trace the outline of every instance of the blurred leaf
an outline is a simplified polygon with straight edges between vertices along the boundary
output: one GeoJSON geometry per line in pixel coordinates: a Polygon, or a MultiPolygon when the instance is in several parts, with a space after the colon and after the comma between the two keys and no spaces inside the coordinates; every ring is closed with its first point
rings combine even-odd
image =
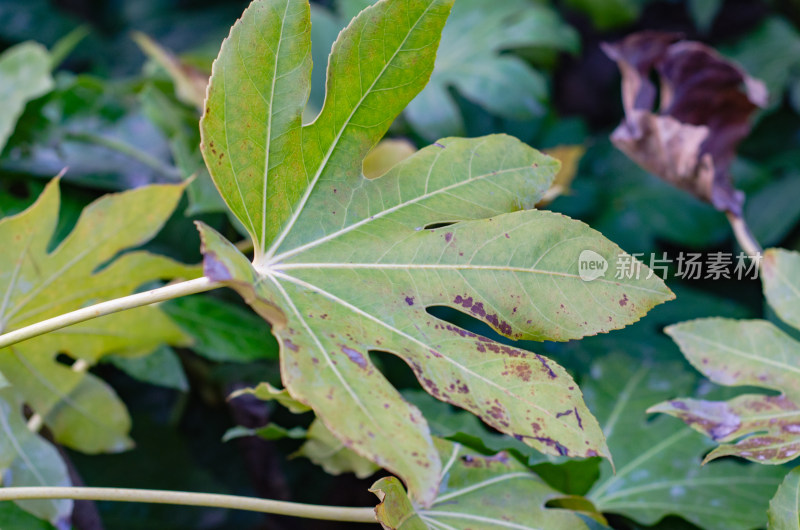
{"type": "Polygon", "coordinates": [[[406,107],[405,116],[418,135],[429,141],[448,136],[464,134],[463,121],[456,103],[447,91],[452,87],[465,97],[488,110],[491,114],[514,120],[529,120],[544,113],[544,105],[548,97],[547,81],[544,75],[513,54],[500,53],[507,50],[530,48],[542,48],[576,52],[579,47],[578,34],[550,8],[524,0],[458,0],[443,32],[435,67],[429,85],[406,107]]]}
{"type": "MultiPolygon", "coordinates": [[[[53,251],[47,252],[58,220],[60,196],[58,180],[54,178],[31,207],[18,215],[0,220],[0,239],[5,247],[0,259],[0,331],[10,331],[98,302],[130,294],[142,284],[163,278],[194,277],[198,271],[163,257],[140,251],[127,253],[113,260],[121,251],[138,246],[152,238],[172,212],[183,191],[182,186],[153,186],[102,198],[85,208],[73,231],[53,251]]],[[[110,315],[42,335],[0,350],[0,369],[29,406],[41,417],[59,443],[90,453],[123,450],[132,444],[127,436],[130,421],[124,406],[109,386],[85,370],[107,354],[140,355],[164,343],[184,344],[187,338],[157,307],[149,306],[110,315]],[[69,362],[55,358],[60,353],[68,354],[69,362]],[[73,358],[80,363],[71,367],[73,358]]]]}
{"type": "Polygon", "coordinates": [[[185,333],[193,337],[192,349],[200,355],[214,361],[223,362],[249,362],[261,359],[276,359],[278,355],[278,348],[267,323],[247,309],[223,300],[204,295],[197,295],[174,299],[162,305],[162,308],[185,333]]]}
{"type": "Polygon", "coordinates": [[[771,16],[746,37],[737,41],[734,45],[723,50],[728,55],[741,64],[754,77],[764,82],[771,96],[770,107],[773,111],[779,106],[784,94],[792,82],[800,80],[800,33],[786,20],[777,16],[771,16]]]}
{"type": "Polygon", "coordinates": [[[768,514],[770,530],[795,530],[800,528],[800,467],[797,467],[788,474],[770,503],[768,514]]]}
{"type": "Polygon", "coordinates": [[[601,48],[618,66],[622,75],[622,98],[625,115],[622,122],[611,135],[613,144],[639,165],[673,185],[711,204],[718,210],[741,217],[744,194],[733,188],[730,170],[738,145],[750,132],[749,118],[757,109],[766,106],[768,94],[763,83],[717,53],[714,49],[695,41],[681,40],[681,34],[642,30],[612,44],[604,43],[601,48]],[[658,91],[650,77],[656,72],[664,96],[655,108],[658,91]]]}
{"type": "Polygon", "coordinates": [[[782,470],[728,461],[711,463],[701,467],[701,458],[711,445],[704,437],[682,427],[673,420],[659,416],[649,422],[645,410],[654,402],[690,391],[696,378],[685,371],[679,363],[657,363],[620,354],[615,354],[593,362],[589,378],[582,381],[586,400],[604,426],[604,430],[617,467],[615,474],[607,463],[602,463],[600,479],[586,497],[601,511],[621,514],[650,526],[670,514],[676,514],[701,527],[710,530],[745,530],[763,525],[768,500],[782,476],[782,470]]]}
{"type": "Polygon", "coordinates": [[[206,168],[200,152],[200,137],[197,122],[197,114],[194,110],[183,107],[152,86],[148,86],[141,92],[142,111],[161,131],[169,141],[173,159],[184,180],[193,178],[187,189],[189,205],[185,213],[189,216],[205,213],[225,211],[225,205],[206,168]]]}
{"type": "Polygon", "coordinates": [[[588,16],[596,27],[601,30],[610,30],[630,25],[638,19],[643,7],[649,0],[566,0],[566,5],[588,16]]]}
{"type": "Polygon", "coordinates": [[[4,148],[28,102],[47,93],[53,89],[54,83],[51,73],[51,59],[46,49],[38,43],[28,42],[13,47],[0,54],[0,99],[3,103],[3,111],[0,115],[0,153],[4,148]]]}
{"type": "Polygon", "coordinates": [[[206,87],[208,83],[209,74],[184,63],[176,56],[145,34],[140,32],[134,32],[132,38],[146,55],[164,69],[173,81],[175,88],[175,93],[179,100],[202,111],[206,93],[206,87]]]}
{"type": "Polygon", "coordinates": [[[363,162],[363,173],[366,178],[371,179],[377,178],[383,175],[396,165],[414,154],[418,150],[409,141],[401,139],[384,139],[367,154],[363,162]]]}
{"type": "Polygon", "coordinates": [[[778,390],[782,395],[744,394],[725,402],[688,399],[674,399],[651,407],[649,411],[665,413],[679,418],[694,429],[721,443],[704,458],[704,462],[731,455],[766,464],[781,464],[800,456],[800,387],[797,383],[800,373],[800,344],[771,323],[761,320],[735,320],[712,318],[685,322],[668,327],[666,331],[675,341],[691,364],[715,383],[728,386],[750,386],[778,390]]]}
{"type": "Polygon", "coordinates": [[[586,184],[591,187],[572,197],[566,197],[563,201],[585,201],[587,193],[594,193],[596,217],[592,217],[592,226],[602,233],[613,235],[615,242],[630,252],[652,252],[660,239],[695,248],[719,244],[730,236],[730,228],[725,217],[709,205],[675,188],[642,170],[608,143],[603,142],[588,151],[584,164],[592,180],[586,184]]]}
{"type": "Polygon", "coordinates": [[[0,527],[4,530],[54,530],[54,527],[48,523],[30,514],[12,502],[8,501],[6,502],[0,502],[0,527]]]}
{"type": "MultiPolygon", "coordinates": [[[[406,530],[421,528],[471,530],[493,530],[499,528],[540,528],[550,530],[573,530],[590,528],[576,512],[545,506],[562,495],[548,486],[538,477],[522,465],[503,453],[487,457],[464,448],[460,445],[436,439],[436,446],[445,465],[439,490],[430,508],[424,509],[417,508],[410,502],[398,480],[393,477],[382,478],[370,488],[381,500],[376,512],[384,528],[406,530]]],[[[600,514],[592,512],[591,516],[603,520],[600,514]]]]}
{"type": "Polygon", "coordinates": [[[569,194],[571,190],[571,185],[577,173],[581,159],[586,151],[585,147],[578,145],[571,146],[559,146],[542,151],[561,162],[561,167],[554,179],[550,187],[536,206],[540,208],[550,203],[559,196],[569,194]]]}
{"type": "Polygon", "coordinates": [[[311,424],[306,434],[307,441],[291,456],[307,458],[324,469],[328,474],[335,475],[351,472],[359,478],[365,478],[370,476],[381,468],[354,452],[332,434],[319,419],[315,419],[311,424]]]}
{"type": "Polygon", "coordinates": [[[128,189],[156,182],[176,182],[180,180],[180,172],[169,164],[168,143],[152,122],[144,115],[133,83],[61,73],[56,79],[56,87],[52,92],[28,105],[0,161],[1,170],[49,178],[69,166],[67,180],[88,186],[108,190],[128,189]]]}
{"type": "Polygon", "coordinates": [[[287,409],[296,414],[304,413],[311,410],[309,407],[291,397],[289,393],[286,389],[280,389],[276,388],[270,384],[261,382],[256,388],[247,388],[232,392],[228,399],[234,399],[242,395],[252,395],[264,401],[276,401],[287,409]]]}
{"type": "Polygon", "coordinates": [[[763,246],[768,246],[776,244],[783,240],[800,221],[800,201],[795,199],[800,196],[800,173],[795,173],[770,183],[750,196],[745,204],[745,218],[756,240],[763,246]]]}
{"type": "MultiPolygon", "coordinates": [[[[8,487],[39,486],[71,486],[68,470],[56,448],[28,428],[21,414],[23,402],[13,388],[0,388],[0,485],[8,487]]],[[[66,525],[71,513],[73,504],[72,500],[23,500],[15,503],[26,511],[59,527],[66,525]]],[[[20,514],[14,516],[14,511],[0,509],[0,525],[4,514],[11,519],[10,525],[28,519],[20,514]]],[[[7,504],[0,502],[0,507],[7,504]]],[[[0,355],[8,355],[3,351],[0,355]]],[[[3,524],[3,530],[8,528],[3,524]]]]}
{"type": "Polygon", "coordinates": [[[256,428],[249,428],[242,426],[236,426],[229,429],[223,436],[222,441],[227,442],[234,439],[251,436],[257,436],[266,440],[275,440],[287,438],[294,439],[302,439],[306,438],[307,431],[299,426],[291,429],[287,429],[274,423],[270,423],[262,427],[256,428]]]}
{"type": "Polygon", "coordinates": [[[800,252],[777,249],[767,249],[764,255],[762,263],[762,279],[764,287],[764,294],[768,302],[782,320],[800,331],[800,252]]]}
{"type": "Polygon", "coordinates": [[[687,5],[689,13],[695,25],[701,33],[706,33],[710,30],[714,20],[720,11],[724,4],[724,0],[688,0],[687,5]]]}
{"type": "Polygon", "coordinates": [[[133,378],[143,382],[184,392],[189,391],[189,384],[179,358],[172,349],[167,346],[160,346],[152,352],[141,356],[120,356],[112,355],[105,357],[104,361],[109,362],[133,378]]]}

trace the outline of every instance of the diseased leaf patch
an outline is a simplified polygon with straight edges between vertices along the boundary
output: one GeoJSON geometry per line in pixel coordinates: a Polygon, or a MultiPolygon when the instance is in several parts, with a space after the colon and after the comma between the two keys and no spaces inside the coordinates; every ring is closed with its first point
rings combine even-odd
{"type": "Polygon", "coordinates": [[[254,238],[255,258],[252,264],[219,234],[201,224],[205,275],[235,288],[270,323],[281,347],[281,370],[286,388],[295,399],[311,407],[328,430],[352,450],[402,477],[414,498],[428,505],[436,494],[442,466],[421,413],[406,402],[375,367],[368,354],[379,349],[399,356],[413,369],[423,387],[435,397],[471,411],[493,427],[551,455],[609,456],[601,430],[582,400],[579,388],[565,370],[545,357],[497,343],[432,317],[425,308],[442,304],[470,314],[512,339],[567,340],[624,327],[673,294],[643,266],[637,275],[614,277],[614,272],[632,258],[584,224],[553,213],[531,210],[549,187],[559,163],[512,138],[500,135],[474,139],[443,139],[405,159],[381,177],[369,180],[362,175],[362,161],[406,104],[421,90],[431,73],[440,34],[452,0],[381,1],[359,14],[334,44],[329,63],[326,102],[314,123],[300,127],[309,80],[308,6],[306,0],[256,0],[233,29],[215,63],[202,128],[206,163],[224,198],[254,238]],[[588,248],[607,264],[608,275],[590,282],[582,281],[577,257],[588,248]]]}
{"type": "Polygon", "coordinates": [[[733,386],[754,386],[781,391],[779,396],[752,394],[742,395],[725,402],[716,402],[692,399],[676,399],[651,407],[650,412],[663,412],[679,418],[696,430],[705,434],[721,444],[707,455],[704,462],[724,456],[738,456],[758,463],[779,464],[795,459],[800,453],[800,389],[797,383],[800,378],[800,344],[769,322],[756,320],[744,321],[721,319],[702,319],[670,326],[667,330],[692,365],[716,383],[733,386]]]}

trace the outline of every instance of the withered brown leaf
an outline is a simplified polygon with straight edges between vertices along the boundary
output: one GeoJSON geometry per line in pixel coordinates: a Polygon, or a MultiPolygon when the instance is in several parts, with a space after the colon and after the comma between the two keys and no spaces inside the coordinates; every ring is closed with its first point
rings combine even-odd
{"type": "Polygon", "coordinates": [[[741,68],[702,43],[682,40],[680,34],[645,31],[633,34],[615,44],[604,44],[603,49],[610,58],[616,61],[622,74],[622,95],[625,118],[611,136],[613,144],[646,170],[712,204],[716,209],[740,216],[744,197],[743,193],[733,188],[729,171],[738,145],[751,129],[750,117],[755,110],[766,105],[768,94],[763,82],[749,76],[741,68]],[[649,77],[654,69],[661,83],[658,89],[649,77]],[[659,102],[657,111],[655,107],[657,97],[659,102]]]}

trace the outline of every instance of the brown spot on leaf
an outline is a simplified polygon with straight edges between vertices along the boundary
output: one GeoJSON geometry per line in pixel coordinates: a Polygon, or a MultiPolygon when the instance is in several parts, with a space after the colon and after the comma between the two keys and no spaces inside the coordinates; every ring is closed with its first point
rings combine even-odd
{"type": "Polygon", "coordinates": [[[448,232],[444,234],[445,241],[448,243],[451,241],[453,234],[452,232],[448,232]]]}
{"type": "Polygon", "coordinates": [[[628,298],[626,294],[623,294],[623,298],[619,300],[619,305],[622,306],[626,306],[628,302],[628,298]]]}

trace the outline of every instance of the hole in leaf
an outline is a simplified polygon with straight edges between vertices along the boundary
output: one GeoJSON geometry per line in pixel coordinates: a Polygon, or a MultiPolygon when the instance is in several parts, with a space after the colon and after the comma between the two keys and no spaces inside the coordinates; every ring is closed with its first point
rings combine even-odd
{"type": "Polygon", "coordinates": [[[76,359],[67,354],[63,352],[59,352],[55,358],[56,362],[71,368],[76,361],[76,359]]]}
{"type": "Polygon", "coordinates": [[[574,511],[586,513],[599,513],[592,502],[583,497],[575,495],[577,496],[568,496],[551,499],[545,503],[545,508],[555,508],[568,509],[574,511]]]}
{"type": "Polygon", "coordinates": [[[424,227],[425,230],[431,230],[445,227],[450,226],[456,223],[456,221],[450,221],[448,222],[442,222],[432,223],[425,226],[424,227]]]}

